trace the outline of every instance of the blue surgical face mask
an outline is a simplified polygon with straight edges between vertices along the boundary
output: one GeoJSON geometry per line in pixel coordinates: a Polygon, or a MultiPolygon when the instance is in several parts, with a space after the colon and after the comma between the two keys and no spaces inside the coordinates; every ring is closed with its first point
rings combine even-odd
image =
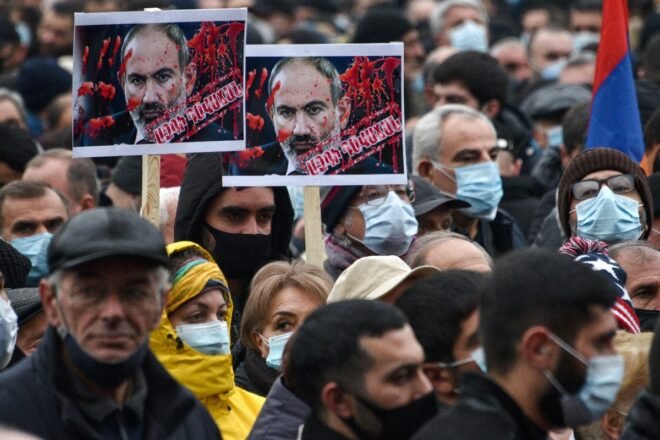
{"type": "Polygon", "coordinates": [[[595,356],[587,360],[571,346],[555,335],[551,333],[550,338],[567,352],[587,367],[587,372],[584,384],[576,394],[569,394],[548,370],[543,371],[552,385],[561,395],[560,403],[566,426],[574,427],[590,423],[600,418],[615,400],[622,382],[624,371],[624,358],[620,355],[609,355],[595,356]]]}
{"type": "Polygon", "coordinates": [[[365,238],[359,241],[372,251],[379,255],[390,255],[401,256],[407,252],[418,230],[418,225],[412,206],[404,201],[393,191],[389,191],[384,200],[380,199],[369,203],[364,203],[358,206],[365,221],[365,238]]]}
{"type": "Polygon", "coordinates": [[[288,341],[293,334],[293,332],[283,334],[266,338],[263,335],[259,334],[260,337],[269,348],[269,352],[266,359],[266,363],[271,369],[280,370],[281,366],[284,349],[288,341]]]}
{"type": "Polygon", "coordinates": [[[225,321],[214,320],[206,323],[180,325],[176,327],[176,331],[179,338],[187,345],[199,352],[208,355],[226,355],[230,353],[230,341],[228,327],[225,321]]]}
{"type": "Polygon", "coordinates": [[[450,44],[454,48],[460,51],[475,50],[475,51],[486,52],[488,49],[488,40],[485,26],[479,24],[471,20],[467,20],[449,31],[450,44]]]}
{"type": "Polygon", "coordinates": [[[563,141],[563,129],[561,125],[550,127],[550,128],[546,130],[546,135],[547,143],[546,147],[551,148],[558,148],[562,145],[563,141]]]}
{"type": "Polygon", "coordinates": [[[598,44],[600,40],[600,35],[595,32],[585,31],[573,33],[573,54],[579,54],[586,46],[593,44],[598,44]]]}
{"type": "Polygon", "coordinates": [[[463,208],[460,211],[471,217],[487,220],[493,220],[497,213],[497,209],[503,195],[502,183],[498,168],[495,162],[490,161],[454,168],[455,178],[448,173],[444,172],[442,168],[453,169],[434,162],[434,165],[449,178],[455,182],[457,186],[456,197],[471,204],[471,208],[463,208]]]}
{"type": "Polygon", "coordinates": [[[611,243],[638,239],[642,233],[642,227],[639,214],[640,203],[630,198],[613,193],[607,186],[603,186],[597,196],[578,203],[575,210],[577,214],[576,235],[588,239],[595,239],[611,243]]]}
{"type": "Polygon", "coordinates": [[[16,342],[18,329],[17,316],[15,312],[11,306],[9,301],[1,297],[0,298],[0,370],[8,364],[12,357],[16,342]]]}
{"type": "Polygon", "coordinates": [[[16,250],[30,259],[32,266],[28,276],[28,287],[34,287],[38,286],[41,279],[49,274],[47,259],[47,250],[52,238],[52,234],[47,232],[26,237],[12,239],[11,244],[16,250]]]}
{"type": "Polygon", "coordinates": [[[480,346],[480,347],[475,350],[471,353],[471,357],[472,359],[477,365],[483,373],[487,373],[487,367],[484,348],[480,346]]]}
{"type": "Polygon", "coordinates": [[[541,73],[541,77],[546,80],[557,80],[566,64],[567,60],[562,58],[547,65],[542,69],[541,73]]]}

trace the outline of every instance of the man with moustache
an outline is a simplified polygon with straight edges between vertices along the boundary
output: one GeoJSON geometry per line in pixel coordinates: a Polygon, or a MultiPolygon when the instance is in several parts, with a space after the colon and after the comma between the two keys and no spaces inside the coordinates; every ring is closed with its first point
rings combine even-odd
{"type": "MultiPolygon", "coordinates": [[[[273,123],[277,141],[263,146],[263,154],[245,164],[231,164],[230,173],[234,175],[298,175],[313,174],[305,163],[317,154],[334,148],[341,149],[341,130],[346,129],[351,109],[350,100],[343,95],[342,84],[335,66],[325,57],[287,57],[278,61],[272,69],[268,85],[269,99],[266,109],[273,123]]],[[[392,167],[370,156],[341,173],[347,174],[373,174],[392,173],[392,167]]],[[[331,167],[321,174],[332,174],[338,167],[331,167]]]]}
{"type": "MultiPolygon", "coordinates": [[[[187,97],[192,94],[197,76],[197,66],[191,61],[186,38],[181,28],[174,24],[139,24],[132,27],[126,35],[120,53],[121,59],[125,65],[125,70],[119,69],[118,78],[124,92],[126,110],[112,115],[114,123],[97,134],[85,126],[80,144],[85,146],[159,143],[153,131],[162,124],[180,116],[185,117],[187,97]]],[[[216,124],[212,123],[191,135],[178,135],[169,141],[173,142],[180,141],[191,142],[233,140],[233,135],[216,124]]]]}

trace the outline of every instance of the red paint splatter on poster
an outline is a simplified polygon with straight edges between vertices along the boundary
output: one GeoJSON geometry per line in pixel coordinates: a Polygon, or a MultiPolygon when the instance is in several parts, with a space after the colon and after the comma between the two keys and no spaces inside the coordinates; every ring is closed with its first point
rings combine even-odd
{"type": "Polygon", "coordinates": [[[285,141],[290,137],[291,137],[292,133],[291,131],[282,129],[283,130],[278,130],[277,135],[277,141],[281,143],[285,141]]]}
{"type": "Polygon", "coordinates": [[[270,114],[276,96],[281,87],[281,82],[277,81],[273,87],[273,88],[267,100],[266,107],[267,110],[270,114]]]}
{"type": "Polygon", "coordinates": [[[94,138],[99,136],[102,131],[114,125],[115,121],[111,116],[103,116],[105,117],[94,118],[90,119],[87,124],[86,131],[89,136],[94,138]]]}
{"type": "Polygon", "coordinates": [[[90,49],[89,51],[89,46],[86,45],[83,52],[82,59],[82,74],[84,75],[86,74],[88,59],[89,59],[89,55],[90,49]]]}
{"type": "Polygon", "coordinates": [[[122,41],[120,36],[117,36],[115,40],[113,48],[112,55],[108,60],[108,64],[111,68],[113,66],[118,52],[121,47],[121,41],[122,41]]]}
{"type": "Polygon", "coordinates": [[[252,71],[248,72],[248,76],[246,80],[245,95],[246,102],[249,98],[249,91],[252,86],[256,76],[256,70],[253,69],[252,71]]]}
{"type": "Polygon", "coordinates": [[[264,152],[263,148],[259,146],[255,146],[242,151],[235,152],[233,155],[232,160],[239,168],[244,168],[248,166],[251,161],[256,159],[262,156],[264,152]]]}
{"type": "Polygon", "coordinates": [[[126,68],[128,62],[131,58],[133,54],[133,49],[131,48],[126,53],[118,70],[118,78],[122,79],[125,74],[126,68]]]}
{"type": "Polygon", "coordinates": [[[133,111],[136,108],[140,105],[141,101],[139,98],[133,97],[131,98],[130,98],[127,104],[126,109],[129,112],[133,111]]]}
{"type": "Polygon", "coordinates": [[[258,115],[254,115],[250,113],[246,113],[246,118],[248,127],[251,131],[256,132],[260,132],[264,127],[265,123],[263,117],[262,117],[258,115]]]}
{"type": "Polygon", "coordinates": [[[94,88],[94,83],[90,81],[86,82],[83,82],[79,88],[77,92],[77,96],[93,95],[95,87],[94,88]]]}
{"type": "Polygon", "coordinates": [[[255,92],[255,97],[259,99],[262,97],[264,85],[268,76],[268,70],[264,67],[261,72],[260,81],[258,89],[255,92]]]}
{"type": "Polygon", "coordinates": [[[115,98],[116,91],[115,87],[111,84],[107,84],[103,82],[99,82],[98,86],[97,84],[97,89],[101,97],[106,100],[110,101],[115,98]]]}
{"type": "Polygon", "coordinates": [[[96,65],[96,69],[99,70],[102,68],[103,60],[109,48],[111,41],[110,37],[103,40],[103,41],[98,60],[96,65]]]}

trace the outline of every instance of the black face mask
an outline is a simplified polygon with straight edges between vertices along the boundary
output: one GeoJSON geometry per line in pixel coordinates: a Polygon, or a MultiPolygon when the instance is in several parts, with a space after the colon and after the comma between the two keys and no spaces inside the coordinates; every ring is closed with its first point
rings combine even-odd
{"type": "Polygon", "coordinates": [[[357,424],[354,418],[344,421],[360,439],[370,439],[407,440],[427,421],[436,415],[438,410],[437,401],[434,391],[420,398],[405,405],[391,409],[383,409],[369,402],[355,394],[354,395],[361,405],[365,407],[377,418],[380,423],[381,427],[379,435],[375,435],[367,432],[357,424]]]}
{"type": "Polygon", "coordinates": [[[236,234],[226,233],[211,227],[207,223],[206,228],[215,240],[215,246],[211,252],[213,257],[220,268],[227,278],[234,279],[251,279],[258,269],[268,262],[271,257],[271,235],[255,234],[236,234]]]}
{"type": "Polygon", "coordinates": [[[660,310],[634,309],[635,312],[640,322],[640,328],[642,332],[653,332],[655,328],[658,318],[660,315],[660,310]]]}
{"type": "Polygon", "coordinates": [[[82,349],[74,338],[68,332],[64,337],[64,345],[70,359],[83,375],[102,388],[109,389],[115,388],[133,376],[142,364],[149,349],[148,344],[146,340],[135,352],[125,360],[115,363],[107,363],[99,361],[94,358],[82,349]]]}

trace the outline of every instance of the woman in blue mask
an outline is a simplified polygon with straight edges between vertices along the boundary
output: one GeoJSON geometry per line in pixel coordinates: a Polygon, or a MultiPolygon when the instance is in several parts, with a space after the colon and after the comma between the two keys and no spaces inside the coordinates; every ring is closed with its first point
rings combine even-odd
{"type": "Polygon", "coordinates": [[[246,439],[263,404],[263,398],[235,386],[230,347],[230,333],[233,305],[225,277],[211,257],[202,247],[193,242],[183,241],[170,244],[167,248],[172,276],[172,285],[159,327],[154,330],[150,337],[150,345],[153,352],[168,372],[199,399],[216,422],[224,439],[246,439]]]}
{"type": "Polygon", "coordinates": [[[322,218],[328,236],[325,241],[325,250],[328,257],[323,268],[336,280],[344,269],[361,257],[378,255],[385,256],[390,255],[402,257],[407,253],[418,231],[418,225],[411,202],[413,191],[410,185],[385,185],[381,186],[354,186],[332,187],[325,196],[321,204],[322,218]]]}
{"type": "Polygon", "coordinates": [[[647,178],[638,164],[621,152],[608,148],[593,148],[585,151],[577,156],[570,162],[559,183],[557,205],[560,224],[566,237],[578,236],[587,239],[604,241],[609,244],[630,240],[646,239],[652,228],[653,216],[653,203],[647,178]]]}
{"type": "Polygon", "coordinates": [[[280,373],[283,351],[290,337],[312,312],[325,303],[329,292],[332,287],[332,280],[319,268],[313,265],[301,263],[290,263],[282,261],[267,264],[256,273],[250,287],[250,293],[241,320],[241,343],[247,348],[244,362],[236,370],[236,384],[257,394],[265,396],[268,392],[280,373]]]}

